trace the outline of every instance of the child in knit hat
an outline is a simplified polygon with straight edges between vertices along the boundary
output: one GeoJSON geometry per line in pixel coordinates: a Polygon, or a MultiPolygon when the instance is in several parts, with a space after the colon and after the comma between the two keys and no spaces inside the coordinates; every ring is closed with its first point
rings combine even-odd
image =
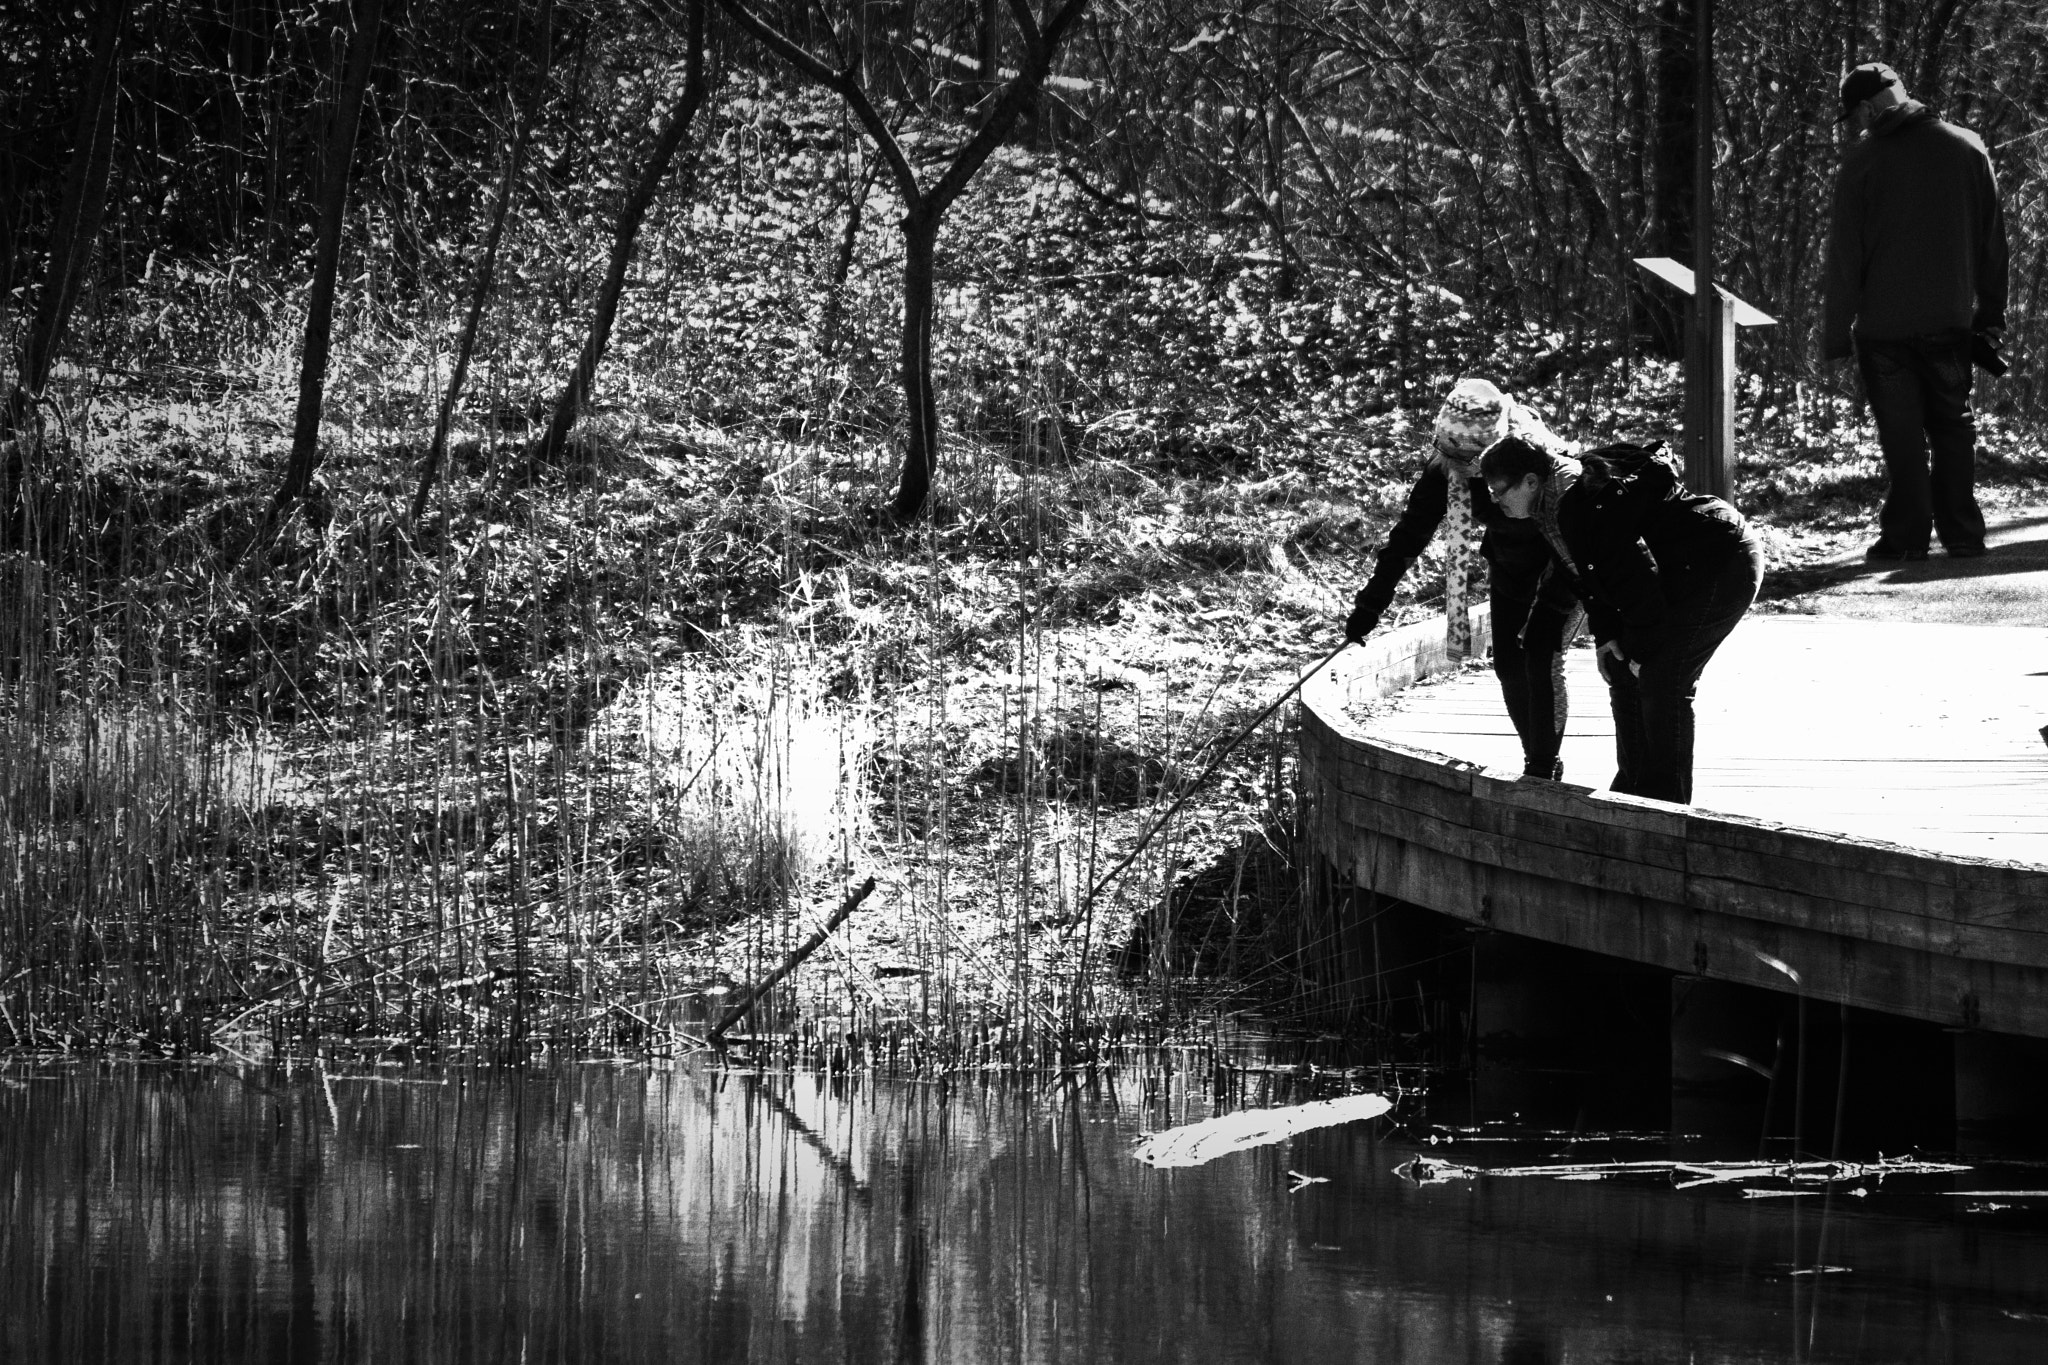
{"type": "Polygon", "coordinates": [[[1551,455],[1562,468],[1571,464],[1569,444],[1550,432],[1539,415],[1482,378],[1460,379],[1445,397],[1432,427],[1433,451],[1346,622],[1346,640],[1361,641],[1380,622],[1402,578],[1442,525],[1447,527],[1450,550],[1446,581],[1447,653],[1456,660],[1471,653],[1468,595],[1475,554],[1486,559],[1494,622],[1529,622],[1513,639],[1495,633],[1492,658],[1507,709],[1524,748],[1525,774],[1554,779],[1562,775],[1558,755],[1568,711],[1563,652],[1584,621],[1578,603],[1558,576],[1543,576],[1548,550],[1529,524],[1504,517],[1489,498],[1477,467],[1484,449],[1513,434],[1551,455]]]}

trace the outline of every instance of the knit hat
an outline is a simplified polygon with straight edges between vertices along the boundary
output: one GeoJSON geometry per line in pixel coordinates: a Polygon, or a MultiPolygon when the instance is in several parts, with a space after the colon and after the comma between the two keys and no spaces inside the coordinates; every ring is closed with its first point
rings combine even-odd
{"type": "Polygon", "coordinates": [[[1445,398],[1435,420],[1432,440],[1437,449],[1453,459],[1470,460],[1508,433],[1511,406],[1507,397],[1492,383],[1482,379],[1468,378],[1459,381],[1445,398]]]}
{"type": "Polygon", "coordinates": [[[1848,118],[1858,105],[1879,95],[1886,90],[1897,91],[1889,102],[1893,104],[1905,102],[1906,94],[1901,78],[1890,65],[1879,62],[1861,64],[1845,75],[1839,85],[1840,111],[1838,121],[1848,118]]]}

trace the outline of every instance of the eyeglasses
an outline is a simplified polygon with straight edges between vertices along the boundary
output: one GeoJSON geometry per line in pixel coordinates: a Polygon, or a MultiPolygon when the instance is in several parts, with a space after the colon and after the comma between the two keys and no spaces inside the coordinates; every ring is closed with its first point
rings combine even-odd
{"type": "Polygon", "coordinates": [[[1501,500],[1512,485],[1506,481],[1500,480],[1488,480],[1486,485],[1489,495],[1496,501],[1501,500]]]}

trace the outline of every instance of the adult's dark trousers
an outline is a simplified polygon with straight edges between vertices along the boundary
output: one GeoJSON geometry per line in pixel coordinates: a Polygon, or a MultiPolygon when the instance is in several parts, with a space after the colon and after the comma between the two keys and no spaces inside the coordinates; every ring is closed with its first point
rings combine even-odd
{"type": "Polygon", "coordinates": [[[1894,551],[1925,551],[1930,545],[1930,528],[1949,551],[1967,553],[1983,549],[1986,525],[1974,495],[1975,420],[1970,401],[1972,382],[1969,332],[1958,331],[1905,340],[1857,340],[1859,366],[1887,471],[1888,486],[1880,517],[1881,542],[1894,551]]]}
{"type": "Polygon", "coordinates": [[[1539,599],[1533,580],[1504,584],[1497,565],[1490,597],[1493,632],[1493,665],[1507,710],[1522,745],[1525,774],[1554,779],[1562,776],[1559,755],[1569,711],[1564,672],[1565,650],[1582,625],[1583,613],[1574,599],[1546,591],[1539,599]]]}
{"type": "Polygon", "coordinates": [[[1608,683],[1616,734],[1617,773],[1614,791],[1680,803],[1691,802],[1695,726],[1694,703],[1698,682],[1708,662],[1754,601],[1762,579],[1764,555],[1755,536],[1746,533],[1713,569],[1687,574],[1689,590],[1667,602],[1663,651],[1642,665],[1640,676],[1608,657],[1600,661],[1608,683]]]}

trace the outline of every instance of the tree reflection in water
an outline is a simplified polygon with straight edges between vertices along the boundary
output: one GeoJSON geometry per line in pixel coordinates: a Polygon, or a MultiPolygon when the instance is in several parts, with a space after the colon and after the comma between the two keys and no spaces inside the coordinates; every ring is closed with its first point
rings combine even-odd
{"type": "MultiPolygon", "coordinates": [[[[2030,1359],[2048,1319],[2048,1214],[1949,1197],[1958,1176],[1891,1183],[1867,1197],[1745,1198],[1733,1187],[1675,1191],[1667,1179],[1403,1181],[1393,1169],[1414,1155],[1412,1114],[1315,1133],[1185,1171],[1152,1171],[1129,1157],[1139,1130],[1205,1117],[1207,1096],[1139,1077],[901,1081],[598,1066],[518,1074],[83,1067],[18,1069],[0,1079],[0,1359],[11,1361],[1152,1361],[1531,1361],[1585,1359],[2030,1359]],[[1801,1275],[1822,1248],[1838,1274],[1801,1275]],[[1328,1178],[1297,1187],[1289,1169],[1328,1178]]],[[[1456,1156],[1487,1166],[1543,1157],[1535,1142],[1456,1156]]]]}

